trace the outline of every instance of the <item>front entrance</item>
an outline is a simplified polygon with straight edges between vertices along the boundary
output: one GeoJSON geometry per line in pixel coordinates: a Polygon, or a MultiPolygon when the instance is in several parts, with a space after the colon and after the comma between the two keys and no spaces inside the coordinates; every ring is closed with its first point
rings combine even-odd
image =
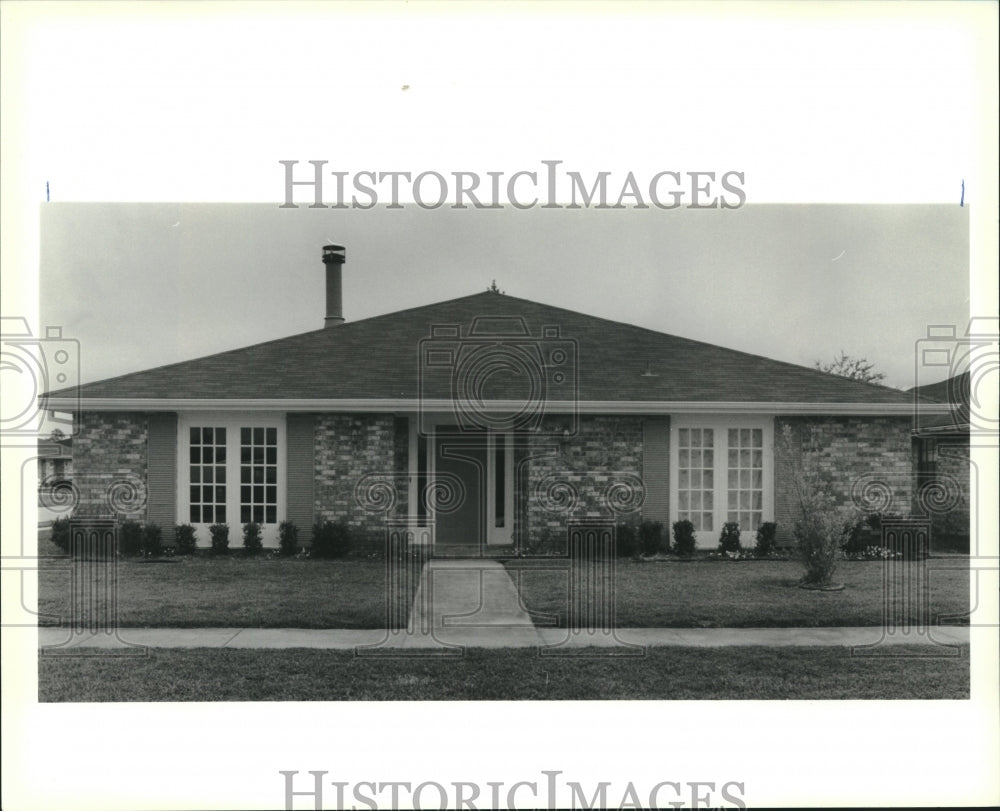
{"type": "Polygon", "coordinates": [[[513,508],[513,445],[511,436],[504,432],[459,430],[453,426],[435,426],[432,459],[430,504],[435,526],[434,534],[435,546],[443,553],[488,554],[488,547],[512,544],[513,508]]]}

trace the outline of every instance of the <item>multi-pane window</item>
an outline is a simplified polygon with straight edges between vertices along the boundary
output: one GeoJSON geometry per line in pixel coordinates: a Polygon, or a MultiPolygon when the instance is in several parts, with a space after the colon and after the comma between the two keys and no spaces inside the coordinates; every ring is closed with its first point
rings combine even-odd
{"type": "Polygon", "coordinates": [[[226,427],[191,427],[189,433],[189,498],[190,508],[189,519],[192,524],[226,523],[226,427]]]}
{"type": "Polygon", "coordinates": [[[242,427],[240,433],[240,523],[252,521],[264,524],[274,524],[277,520],[277,486],[278,476],[277,429],[272,427],[242,427]]]}
{"type": "Polygon", "coordinates": [[[713,530],[714,490],[714,431],[710,428],[681,428],[678,432],[678,452],[679,456],[678,477],[678,512],[680,520],[690,520],[696,531],[713,530]]]}
{"type": "Polygon", "coordinates": [[[739,523],[741,530],[756,530],[762,521],[763,507],[763,433],[762,429],[744,428],[728,428],[727,503],[727,521],[739,523]]]}

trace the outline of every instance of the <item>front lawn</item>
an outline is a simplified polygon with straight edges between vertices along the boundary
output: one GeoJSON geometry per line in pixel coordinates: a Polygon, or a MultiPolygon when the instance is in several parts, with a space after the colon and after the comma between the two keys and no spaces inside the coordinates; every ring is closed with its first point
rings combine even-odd
{"type": "MultiPolygon", "coordinates": [[[[173,557],[158,563],[122,557],[117,564],[117,592],[118,624],[123,627],[211,627],[386,628],[386,571],[383,561],[368,559],[323,560],[267,557],[249,558],[236,554],[217,558],[209,556],[173,557]]],[[[39,625],[56,625],[70,614],[72,571],[69,559],[44,561],[39,570],[39,625]]],[[[405,618],[413,601],[417,583],[414,579],[394,595],[396,613],[405,618]]],[[[95,564],[83,564],[97,577],[102,570],[95,564]]]]}
{"type": "MultiPolygon", "coordinates": [[[[845,585],[844,591],[820,592],[796,588],[804,569],[797,561],[729,561],[704,559],[687,562],[616,560],[615,585],[616,623],[618,627],[776,627],[871,626],[883,624],[883,563],[879,561],[840,561],[833,579],[845,585]]],[[[938,617],[964,615],[969,609],[969,575],[967,558],[930,559],[922,563],[891,562],[893,572],[915,583],[916,566],[928,567],[929,616],[921,617],[919,607],[907,605],[909,621],[935,624],[938,617]]],[[[550,615],[560,627],[567,624],[569,571],[552,571],[560,562],[536,559],[505,560],[508,571],[519,585],[523,605],[535,617],[550,615]]]]}
{"type": "Polygon", "coordinates": [[[649,648],[645,657],[540,657],[534,649],[491,650],[470,649],[459,659],[356,658],[351,651],[202,649],[150,650],[149,657],[39,657],[39,701],[135,701],[525,700],[598,699],[963,699],[969,698],[969,650],[966,644],[958,657],[852,657],[848,648],[649,648]]]}
{"type": "MultiPolygon", "coordinates": [[[[386,563],[376,559],[349,558],[340,560],[246,558],[238,553],[224,557],[174,557],[163,563],[124,558],[118,560],[118,625],[125,627],[216,627],[383,628],[386,622],[386,563]]],[[[617,561],[615,582],[616,624],[620,627],[773,627],[870,626],[883,624],[882,561],[840,562],[834,578],[847,586],[840,592],[815,592],[796,588],[803,569],[796,561],[617,561]]],[[[504,561],[519,588],[524,605],[543,626],[542,615],[552,615],[558,625],[567,625],[568,575],[564,564],[553,560],[523,559],[504,561]]],[[[969,607],[969,575],[967,558],[931,559],[921,564],[893,562],[894,571],[914,574],[916,566],[927,566],[929,589],[929,616],[923,617],[911,610],[910,621],[935,621],[945,615],[962,616],[969,607]]],[[[41,625],[56,625],[70,618],[72,565],[64,558],[42,561],[39,572],[39,608],[41,625]]],[[[418,579],[406,577],[393,599],[394,616],[405,618],[413,601],[418,579]]]]}

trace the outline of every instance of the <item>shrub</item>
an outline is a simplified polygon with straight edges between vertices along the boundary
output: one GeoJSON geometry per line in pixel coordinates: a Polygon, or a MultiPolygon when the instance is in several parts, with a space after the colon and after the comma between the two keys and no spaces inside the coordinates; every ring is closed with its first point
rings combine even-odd
{"type": "Polygon", "coordinates": [[[803,510],[801,518],[795,524],[794,533],[797,540],[799,553],[806,570],[803,582],[814,585],[829,585],[836,567],[838,554],[850,536],[855,524],[855,520],[847,519],[833,510],[825,509],[803,510]]]}
{"type": "Polygon", "coordinates": [[[634,557],[638,554],[639,548],[636,529],[632,524],[623,523],[618,525],[617,524],[615,537],[616,545],[616,555],[619,557],[634,557]]]}
{"type": "Polygon", "coordinates": [[[936,513],[931,515],[932,531],[932,543],[936,549],[953,551],[968,554],[970,549],[969,536],[969,521],[968,514],[961,512],[957,509],[946,513],[936,513]]]}
{"type": "Polygon", "coordinates": [[[672,524],[674,543],[674,552],[678,555],[686,557],[693,555],[696,547],[696,540],[694,532],[694,526],[692,522],[688,520],[680,520],[672,524]]]}
{"type": "Polygon", "coordinates": [[[643,555],[649,557],[657,554],[664,550],[664,537],[663,526],[662,522],[647,521],[643,521],[639,528],[639,542],[643,555]]]}
{"type": "Polygon", "coordinates": [[[566,553],[567,536],[565,531],[557,532],[548,527],[543,527],[534,540],[529,536],[524,545],[523,551],[524,555],[537,555],[541,556],[562,555],[566,553]]]}
{"type": "Polygon", "coordinates": [[[143,547],[143,553],[147,556],[157,556],[161,555],[163,550],[162,537],[162,530],[157,524],[150,523],[145,525],[143,532],[143,537],[142,541],[143,547]]]}
{"type": "Polygon", "coordinates": [[[762,522],[757,528],[755,542],[755,554],[759,557],[765,557],[772,554],[775,550],[776,544],[776,534],[777,524],[774,522],[762,522]]]}
{"type": "Polygon", "coordinates": [[[803,583],[822,586],[830,583],[841,547],[848,542],[857,524],[856,518],[849,517],[843,508],[838,507],[832,493],[837,489],[830,470],[813,464],[805,465],[802,451],[815,448],[815,440],[797,435],[790,424],[784,424],[775,446],[792,460],[789,479],[795,497],[797,518],[793,530],[800,558],[805,568],[803,583]]]}
{"type": "Polygon", "coordinates": [[[850,530],[841,547],[846,557],[851,558],[857,557],[870,547],[881,545],[881,523],[883,516],[879,513],[872,513],[867,515],[857,515],[851,525],[850,530]]]}
{"type": "Polygon", "coordinates": [[[195,528],[189,524],[178,525],[174,527],[177,549],[180,554],[194,554],[197,544],[195,528]]]}
{"type": "Polygon", "coordinates": [[[211,545],[212,553],[218,555],[227,553],[229,546],[229,528],[228,524],[212,524],[209,529],[211,536],[211,545]]]}
{"type": "Polygon", "coordinates": [[[347,554],[352,544],[352,531],[344,518],[336,522],[326,520],[316,523],[313,528],[312,556],[322,558],[340,558],[347,554]]]}
{"type": "Polygon", "coordinates": [[[726,522],[723,526],[720,536],[719,541],[718,551],[725,553],[735,553],[741,550],[740,538],[741,532],[738,522],[726,522]]]}
{"type": "Polygon", "coordinates": [[[349,529],[349,546],[347,551],[353,556],[358,556],[381,559],[385,557],[386,535],[384,531],[372,530],[349,529]]]}
{"type": "Polygon", "coordinates": [[[118,528],[118,546],[119,554],[125,556],[134,556],[142,554],[144,545],[144,534],[142,525],[136,521],[132,520],[126,520],[119,523],[118,528]]]}
{"type": "Polygon", "coordinates": [[[281,556],[291,556],[295,555],[298,549],[298,529],[294,522],[286,520],[279,523],[279,548],[281,556]]]}
{"type": "Polygon", "coordinates": [[[255,555],[260,552],[263,547],[261,535],[261,525],[252,521],[245,524],[243,528],[243,545],[248,554],[255,555]]]}
{"type": "Polygon", "coordinates": [[[896,548],[883,547],[882,532],[882,522],[888,519],[897,519],[901,517],[894,513],[881,513],[875,512],[865,516],[859,515],[853,522],[841,548],[846,558],[861,560],[881,558],[909,557],[918,551],[911,546],[899,544],[896,548]]]}
{"type": "Polygon", "coordinates": [[[70,517],[55,519],[52,524],[51,531],[51,542],[63,552],[68,552],[70,544],[70,517]]]}

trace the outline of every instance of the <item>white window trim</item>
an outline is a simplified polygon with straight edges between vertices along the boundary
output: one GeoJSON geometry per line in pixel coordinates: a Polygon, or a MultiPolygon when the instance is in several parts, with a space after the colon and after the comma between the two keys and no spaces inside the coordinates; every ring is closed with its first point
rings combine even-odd
{"type": "MultiPolygon", "coordinates": [[[[177,524],[190,524],[190,501],[189,435],[191,427],[225,427],[227,432],[227,489],[226,518],[230,528],[229,541],[230,549],[242,548],[242,523],[240,519],[239,428],[277,428],[277,520],[275,524],[262,525],[262,543],[268,547],[276,547],[278,543],[278,525],[287,518],[287,458],[286,415],[281,412],[265,412],[249,414],[242,412],[204,412],[178,413],[177,456],[177,524]]],[[[199,547],[210,547],[211,540],[207,524],[194,524],[199,547]]]]}
{"type": "MultiPolygon", "coordinates": [[[[671,416],[670,457],[670,525],[679,520],[679,430],[686,428],[714,428],[714,472],[715,490],[713,510],[713,530],[695,532],[698,549],[714,550],[718,545],[719,536],[728,514],[727,492],[728,488],[728,438],[726,431],[730,428],[754,428],[763,430],[763,467],[762,522],[774,521],[774,418],[769,416],[749,416],[729,414],[715,414],[693,415],[684,414],[671,416]]],[[[753,532],[743,528],[741,535],[741,545],[752,546],[754,542],[753,532]]]]}

